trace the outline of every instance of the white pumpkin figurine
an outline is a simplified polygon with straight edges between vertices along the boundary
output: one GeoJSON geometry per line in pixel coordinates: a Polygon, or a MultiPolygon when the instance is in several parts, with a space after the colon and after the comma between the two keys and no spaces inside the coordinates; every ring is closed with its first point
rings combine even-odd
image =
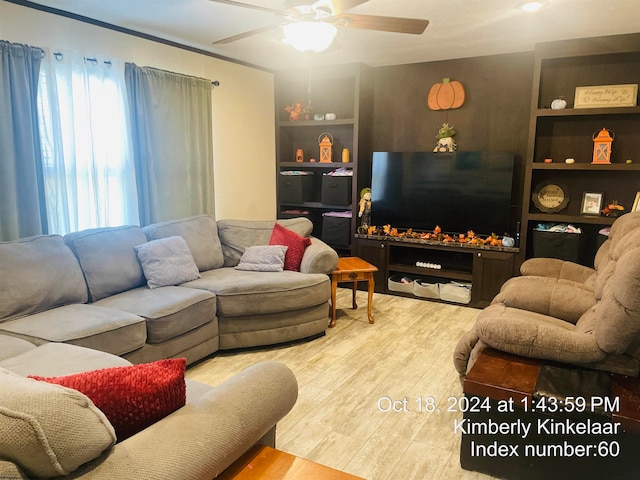
{"type": "Polygon", "coordinates": [[[557,110],[566,108],[567,104],[566,100],[561,96],[552,101],[551,105],[551,109],[557,110]]]}

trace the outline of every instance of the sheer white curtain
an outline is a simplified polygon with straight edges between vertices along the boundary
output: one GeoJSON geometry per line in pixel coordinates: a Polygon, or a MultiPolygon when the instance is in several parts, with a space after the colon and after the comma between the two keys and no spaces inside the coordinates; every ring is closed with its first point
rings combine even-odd
{"type": "Polygon", "coordinates": [[[83,57],[73,52],[48,53],[43,62],[40,76],[39,97],[40,129],[43,157],[43,170],[49,232],[62,234],[90,228],[139,223],[135,175],[126,112],[127,100],[123,66],[117,60],[83,57]]]}

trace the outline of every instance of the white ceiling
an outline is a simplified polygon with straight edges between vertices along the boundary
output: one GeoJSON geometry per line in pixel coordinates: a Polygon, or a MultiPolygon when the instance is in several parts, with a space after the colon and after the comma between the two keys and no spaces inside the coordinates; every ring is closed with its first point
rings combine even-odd
{"type": "MultiPolygon", "coordinates": [[[[533,50],[536,42],[640,32],[640,0],[546,0],[546,6],[534,13],[526,13],[518,8],[525,0],[371,0],[352,9],[350,13],[429,19],[430,25],[421,36],[340,28],[332,48],[320,54],[302,54],[281,42],[282,33],[277,29],[227,44],[212,45],[213,41],[279,22],[280,17],[264,12],[202,0],[35,0],[40,4],[152,35],[265,68],[275,70],[294,67],[304,64],[334,64],[359,62],[374,66],[392,65],[471,57],[533,50]]],[[[280,10],[285,0],[238,0],[280,10]]]]}

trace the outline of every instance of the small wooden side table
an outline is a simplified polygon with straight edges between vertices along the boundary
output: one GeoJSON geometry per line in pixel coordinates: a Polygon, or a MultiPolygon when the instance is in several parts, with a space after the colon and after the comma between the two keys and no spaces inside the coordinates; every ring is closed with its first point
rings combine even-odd
{"type": "Polygon", "coordinates": [[[336,323],[336,291],[338,283],[345,282],[352,282],[352,308],[357,309],[356,299],[357,283],[362,280],[368,282],[368,299],[367,312],[369,323],[373,325],[374,321],[371,311],[375,283],[373,273],[379,269],[358,257],[340,257],[336,268],[331,275],[331,319],[329,327],[334,327],[336,323]]]}
{"type": "Polygon", "coordinates": [[[264,445],[256,445],[241,457],[216,479],[221,480],[254,480],[258,479],[273,480],[365,480],[359,477],[316,463],[264,445]]]}

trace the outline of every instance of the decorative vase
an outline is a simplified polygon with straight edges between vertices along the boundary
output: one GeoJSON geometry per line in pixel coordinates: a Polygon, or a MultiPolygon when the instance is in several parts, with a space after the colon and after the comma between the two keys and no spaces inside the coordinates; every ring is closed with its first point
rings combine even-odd
{"type": "Polygon", "coordinates": [[[551,109],[557,110],[566,108],[567,104],[566,100],[563,97],[559,97],[552,101],[551,105],[551,109]]]}

